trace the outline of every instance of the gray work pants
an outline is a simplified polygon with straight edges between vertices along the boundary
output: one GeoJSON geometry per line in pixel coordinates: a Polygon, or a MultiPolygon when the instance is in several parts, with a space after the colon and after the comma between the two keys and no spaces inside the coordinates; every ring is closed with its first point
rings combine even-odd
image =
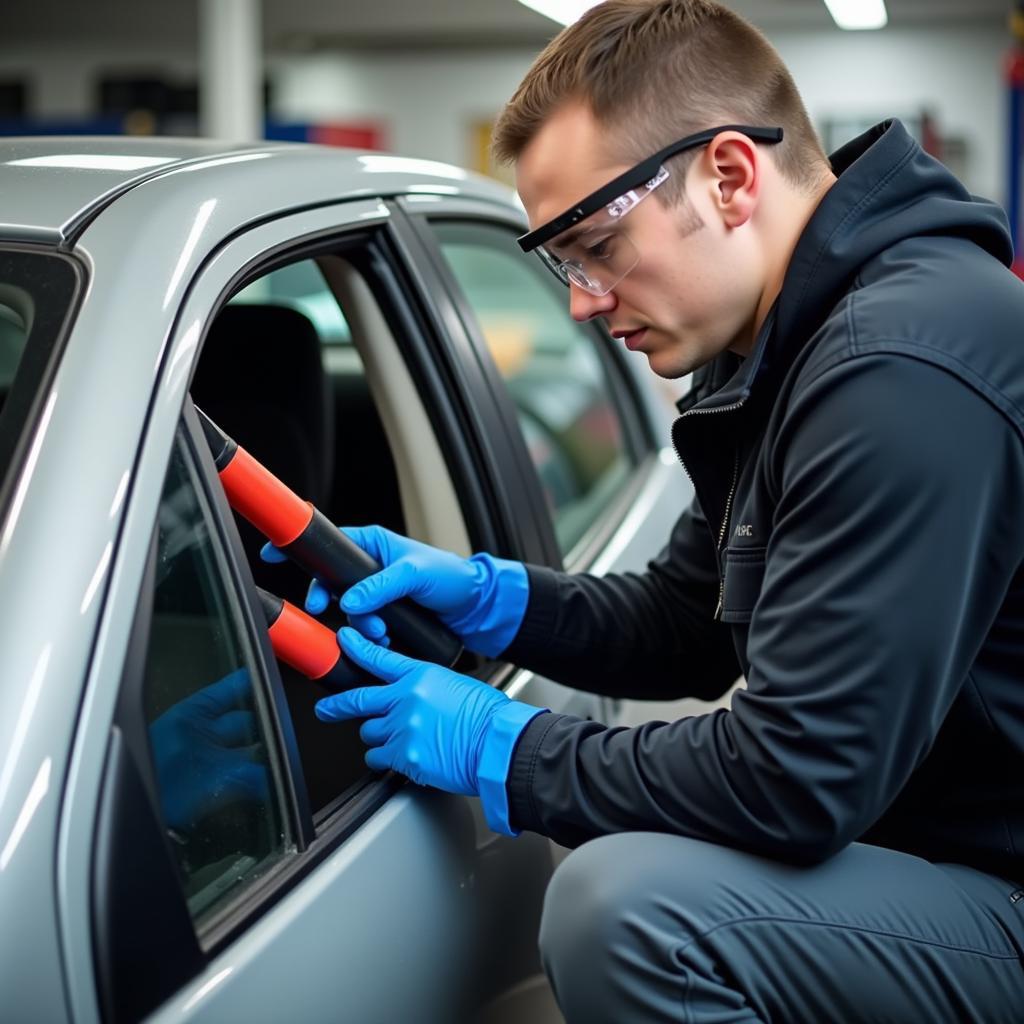
{"type": "Polygon", "coordinates": [[[696,840],[655,833],[624,833],[593,840],[571,853],[555,872],[546,899],[539,940],[544,964],[567,1024],[644,1024],[648,1022],[809,1024],[875,1022],[934,1024],[977,1022],[1024,1022],[1024,894],[1009,882],[957,865],[935,865],[915,857],[857,843],[822,864],[803,869],[696,840]]]}

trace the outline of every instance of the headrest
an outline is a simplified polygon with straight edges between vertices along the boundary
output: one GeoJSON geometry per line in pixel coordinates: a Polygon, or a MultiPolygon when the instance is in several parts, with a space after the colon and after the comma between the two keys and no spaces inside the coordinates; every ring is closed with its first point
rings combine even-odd
{"type": "Polygon", "coordinates": [[[305,499],[321,506],[329,496],[333,463],[333,412],[322,361],[320,340],[311,321],[302,313],[288,307],[266,304],[228,304],[218,315],[208,333],[191,388],[192,398],[222,429],[305,499]]]}

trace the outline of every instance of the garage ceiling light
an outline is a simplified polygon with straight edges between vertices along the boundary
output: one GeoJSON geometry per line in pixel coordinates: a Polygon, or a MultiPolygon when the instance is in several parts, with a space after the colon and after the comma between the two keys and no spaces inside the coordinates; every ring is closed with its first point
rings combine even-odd
{"type": "Polygon", "coordinates": [[[824,0],[837,26],[843,29],[854,30],[882,29],[887,23],[887,13],[884,0],[824,0]]]}
{"type": "Polygon", "coordinates": [[[576,21],[589,9],[597,5],[598,0],[518,0],[522,4],[563,25],[568,25],[576,21]]]}

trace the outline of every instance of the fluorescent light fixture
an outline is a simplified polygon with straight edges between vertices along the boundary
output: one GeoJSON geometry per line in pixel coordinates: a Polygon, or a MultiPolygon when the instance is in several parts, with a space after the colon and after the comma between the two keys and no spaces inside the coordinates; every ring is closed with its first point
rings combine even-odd
{"type": "Polygon", "coordinates": [[[595,6],[601,0],[518,0],[522,4],[563,25],[568,25],[579,19],[586,11],[595,6]]]}
{"type": "Polygon", "coordinates": [[[867,30],[880,29],[886,26],[888,18],[884,0],[823,0],[838,27],[847,30],[867,30]]]}

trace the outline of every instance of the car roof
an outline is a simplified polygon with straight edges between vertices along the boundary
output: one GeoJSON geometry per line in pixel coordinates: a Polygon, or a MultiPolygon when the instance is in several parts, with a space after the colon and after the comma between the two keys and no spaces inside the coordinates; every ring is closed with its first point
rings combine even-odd
{"type": "Polygon", "coordinates": [[[0,138],[0,239],[67,244],[92,220],[119,197],[145,183],[187,171],[191,185],[201,187],[205,177],[214,188],[223,185],[225,177],[216,170],[235,163],[269,161],[274,164],[273,179],[285,189],[289,181],[300,181],[309,188],[311,164],[317,166],[317,179],[326,182],[323,194],[296,197],[311,202],[356,198],[360,196],[414,193],[463,196],[497,202],[507,207],[517,203],[513,192],[495,181],[451,165],[428,160],[302,143],[265,142],[233,143],[208,139],[133,137],[46,137],[0,138]]]}

